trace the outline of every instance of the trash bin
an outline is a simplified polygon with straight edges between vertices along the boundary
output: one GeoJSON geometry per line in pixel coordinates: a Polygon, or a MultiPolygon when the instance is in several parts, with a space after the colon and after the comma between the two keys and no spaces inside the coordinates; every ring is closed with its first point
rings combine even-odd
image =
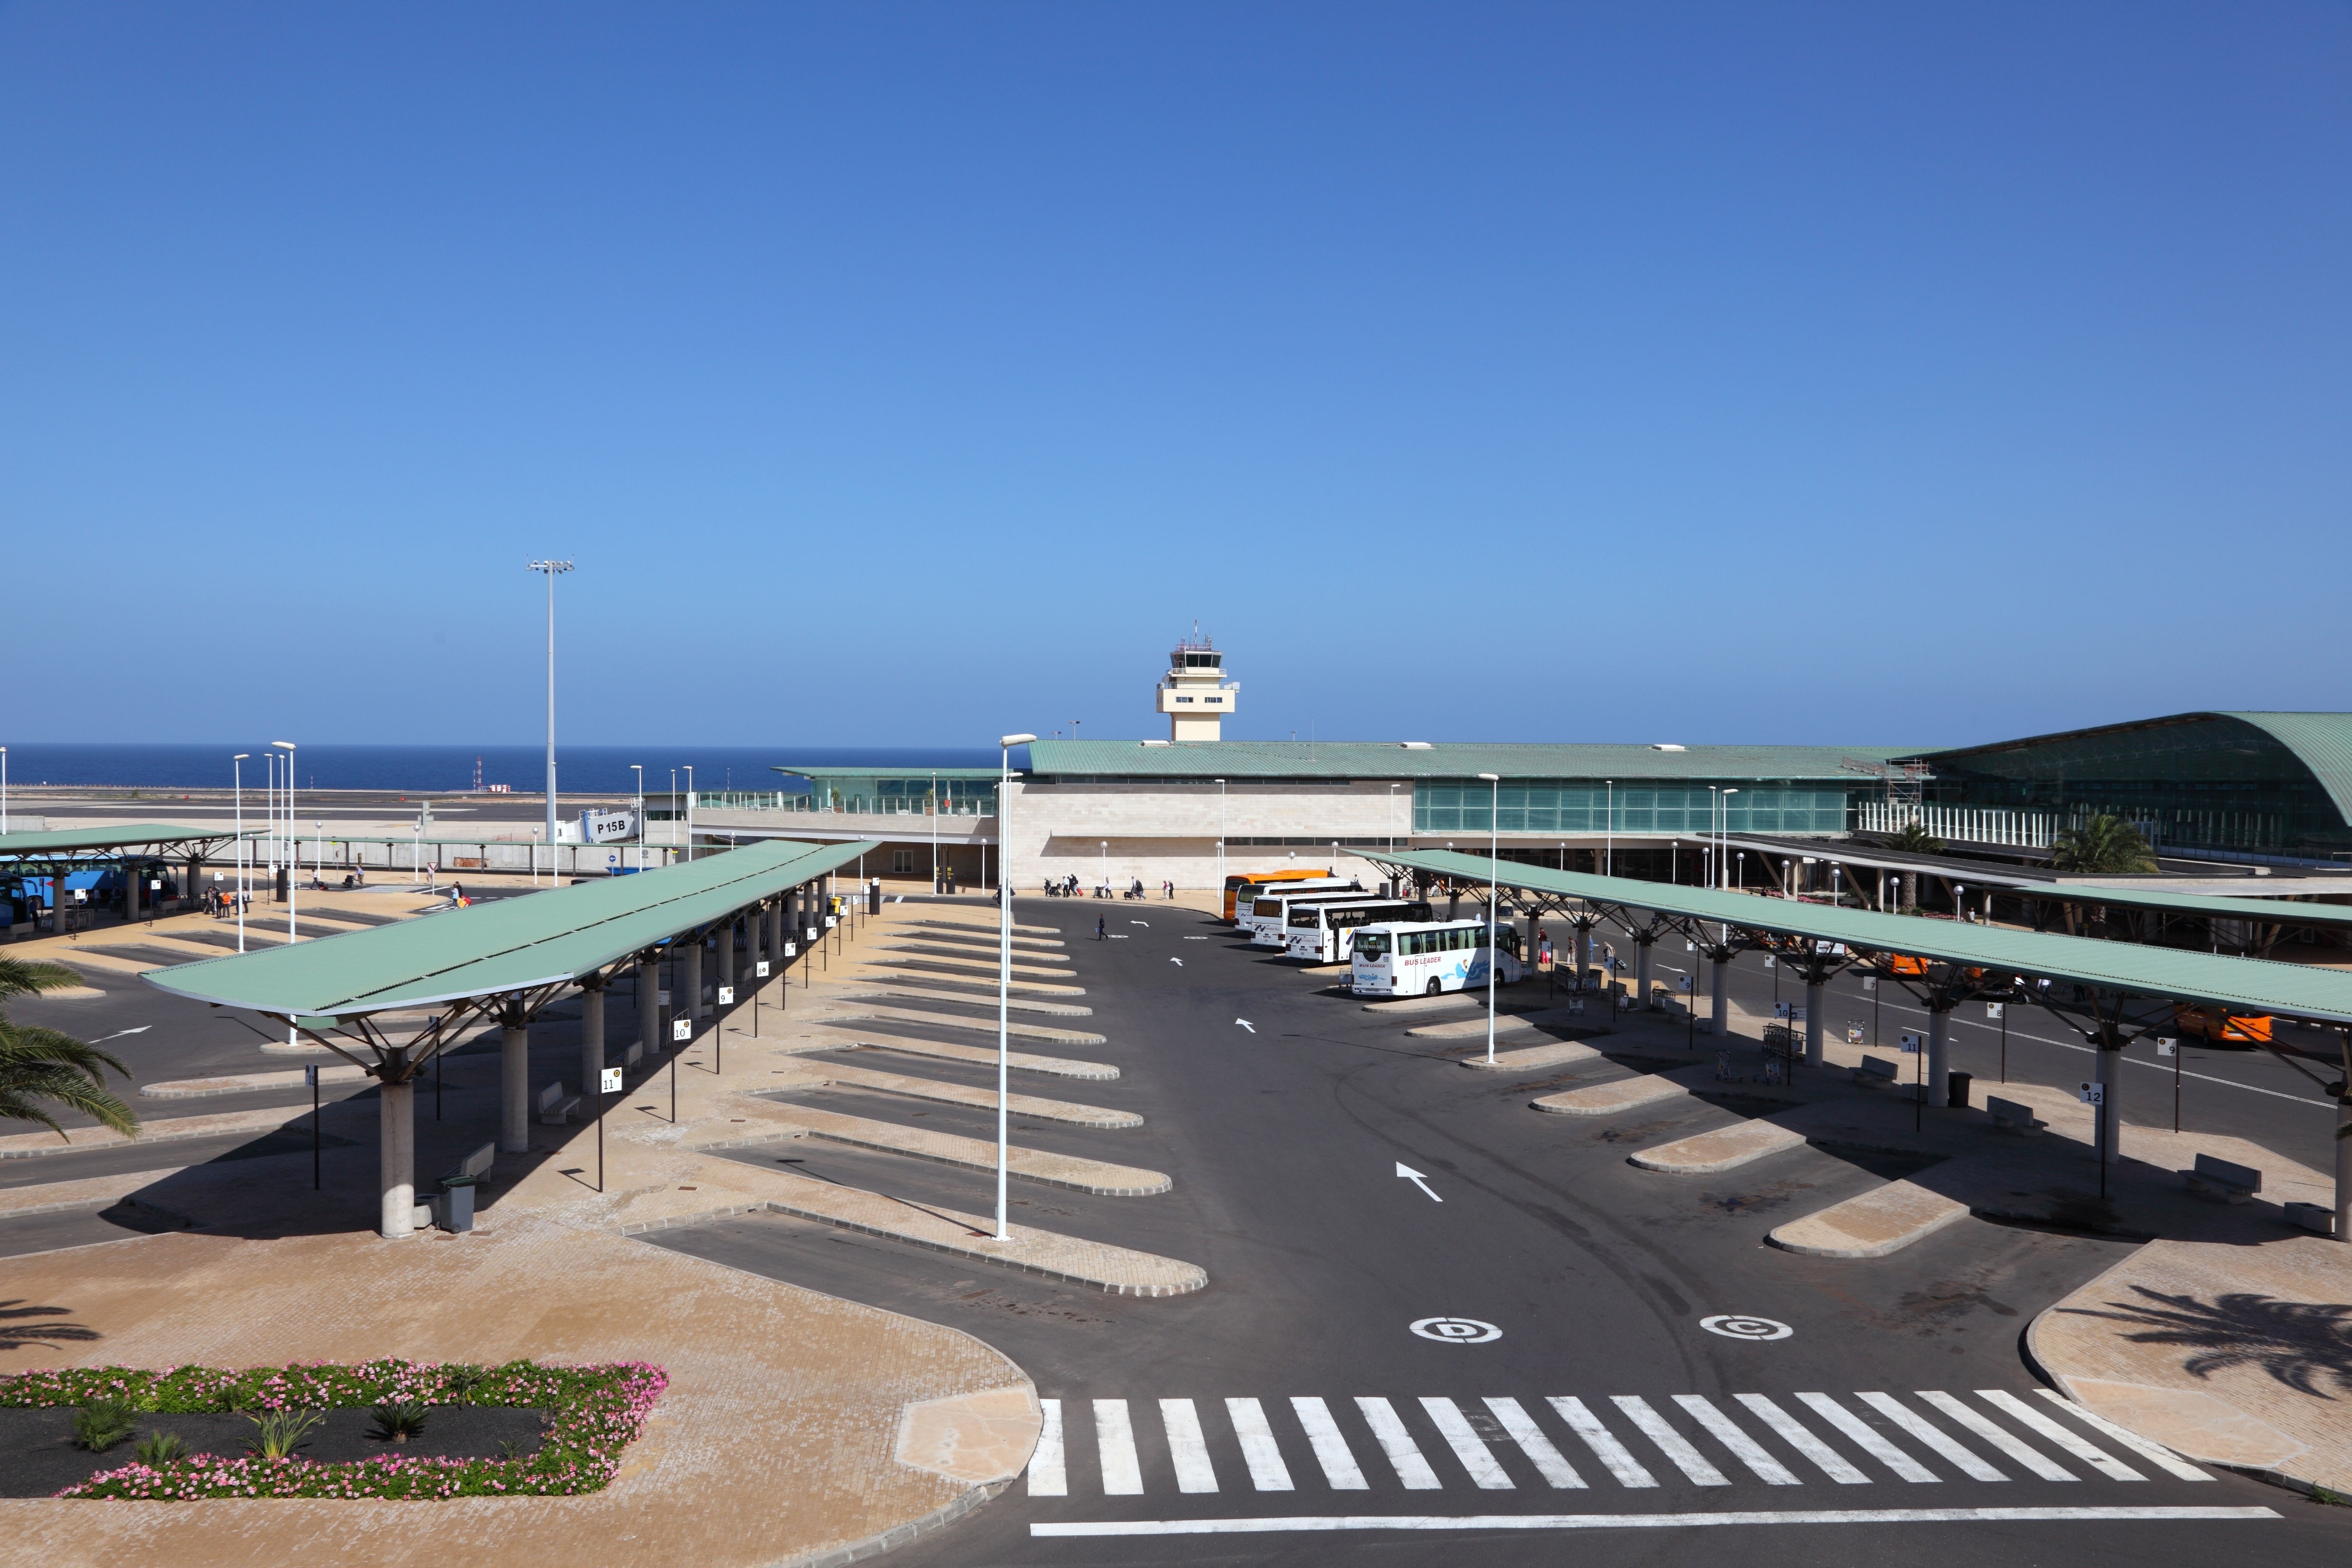
{"type": "Polygon", "coordinates": [[[879,916],[882,906],[882,891],[880,879],[877,877],[869,882],[867,889],[867,912],[869,916],[879,916]]]}
{"type": "Polygon", "coordinates": [[[445,1180],[442,1206],[445,1229],[452,1233],[461,1234],[470,1232],[474,1226],[474,1214],[476,1178],[456,1177],[445,1180]]]}
{"type": "Polygon", "coordinates": [[[1948,1105],[1951,1108],[1966,1108],[1969,1106],[1972,1075],[1967,1072],[1952,1071],[1948,1074],[1948,1105]]]}

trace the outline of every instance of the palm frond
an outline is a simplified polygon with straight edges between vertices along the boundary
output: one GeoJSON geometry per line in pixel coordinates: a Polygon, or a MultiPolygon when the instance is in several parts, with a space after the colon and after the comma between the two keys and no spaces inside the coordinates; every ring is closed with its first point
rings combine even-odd
{"type": "Polygon", "coordinates": [[[77,972],[60,963],[0,956],[0,1000],[43,992],[79,987],[86,983],[77,972]]]}

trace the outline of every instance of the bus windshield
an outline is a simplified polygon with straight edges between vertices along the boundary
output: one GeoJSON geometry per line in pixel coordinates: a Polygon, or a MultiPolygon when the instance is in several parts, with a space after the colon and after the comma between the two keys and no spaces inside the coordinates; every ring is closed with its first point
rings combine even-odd
{"type": "Polygon", "coordinates": [[[1354,953],[1357,958],[1375,963],[1384,960],[1388,953],[1391,937],[1389,932],[1382,931],[1360,931],[1354,940],[1354,953]]]}

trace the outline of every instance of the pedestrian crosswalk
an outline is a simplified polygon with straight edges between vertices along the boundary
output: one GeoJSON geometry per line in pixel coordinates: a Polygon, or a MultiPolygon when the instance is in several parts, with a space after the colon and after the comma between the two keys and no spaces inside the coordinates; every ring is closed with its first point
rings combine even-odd
{"type": "Polygon", "coordinates": [[[2188,1482],[2215,1479],[2210,1472],[2042,1388],[2021,1394],[1993,1388],[1963,1394],[1946,1391],[1763,1394],[1452,1398],[1419,1396],[1042,1399],[1044,1428],[1025,1476],[1030,1497],[1133,1497],[1172,1489],[1179,1493],[1407,1490],[1590,1490],[1596,1488],[1866,1486],[1878,1482],[2147,1481],[2164,1474],[2188,1482]]]}

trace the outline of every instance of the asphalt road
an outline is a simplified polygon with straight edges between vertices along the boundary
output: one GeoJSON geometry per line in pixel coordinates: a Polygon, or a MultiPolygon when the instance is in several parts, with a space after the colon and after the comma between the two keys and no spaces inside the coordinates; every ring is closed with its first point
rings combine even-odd
{"type": "MultiPolygon", "coordinates": [[[[1109,917],[1124,941],[1090,941],[1097,905],[1021,901],[1021,921],[1065,927],[1107,1046],[1074,1052],[1119,1064],[1123,1079],[1055,1091],[1141,1112],[1146,1125],[1126,1131],[1029,1125],[1020,1142],[1171,1172],[1174,1190],[1151,1199],[1099,1198],[1015,1183],[1016,1218],[1201,1263],[1211,1286],[1168,1301],[1121,1299],[772,1215],[665,1233],[650,1242],[971,1331],[1018,1360],[1061,1417],[1063,1476],[1037,1472],[951,1530],[893,1554],[905,1564],[1456,1562],[1466,1548],[1505,1563],[1597,1563],[1834,1562],[2207,1563],[2252,1554],[2294,1563],[2342,1553],[2352,1516],[2226,1473],[2186,1480],[2099,1438],[2141,1479],[2106,1474],[1979,1390],[2012,1397],[2064,1426],[2021,1359],[2020,1336],[2035,1310],[2121,1258],[2129,1243],[1968,1222],[1872,1263],[1804,1258],[1761,1245],[1769,1226],[1903,1173],[1807,1147],[1717,1177],[1671,1178],[1629,1167],[1627,1151],[1727,1120],[1706,1102],[1586,1124],[1528,1111],[1528,1083],[1496,1083],[1282,963],[1253,955],[1197,913],[1121,904],[1109,917]],[[1969,1460],[1937,1455],[1861,1395],[1880,1393],[1963,1438],[1969,1460]],[[2000,1452],[1918,1391],[1940,1394],[2042,1450],[2036,1459],[2000,1452]],[[2273,1510],[2279,1518],[2114,1518],[2081,1510],[2273,1510]],[[1771,1320],[1786,1337],[1730,1338],[1702,1324],[1717,1314],[1771,1320]],[[2079,1517],[1946,1518],[1927,1510],[2078,1510],[2079,1517]],[[1478,1343],[1433,1339],[1438,1318],[1475,1323],[1478,1343]],[[1852,1458],[1806,1458],[1815,1437],[1852,1458]]],[[[984,1175],[804,1144],[743,1155],[969,1211],[992,1201],[984,1175]]],[[[921,1124],[971,1131],[950,1109],[921,1124]]]]}

